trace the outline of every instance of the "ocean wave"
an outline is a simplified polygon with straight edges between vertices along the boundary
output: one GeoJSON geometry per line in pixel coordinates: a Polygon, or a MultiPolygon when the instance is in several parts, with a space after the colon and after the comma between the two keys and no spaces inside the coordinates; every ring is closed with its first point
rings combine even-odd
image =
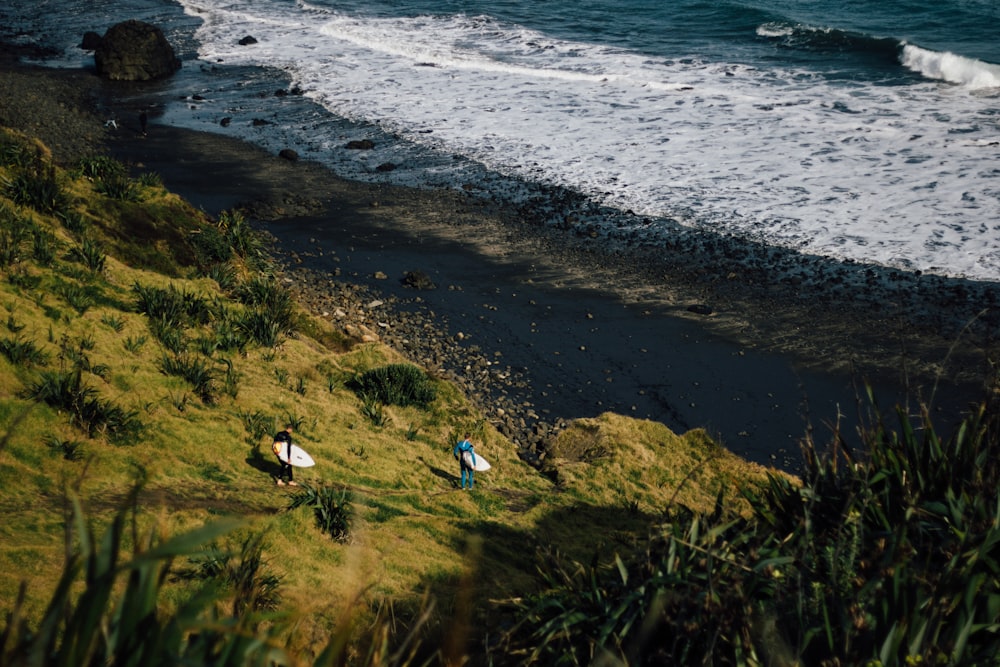
{"type": "Polygon", "coordinates": [[[948,52],[939,52],[926,49],[905,43],[899,61],[907,68],[928,78],[940,80],[974,89],[1000,88],[1000,66],[948,52]]]}
{"type": "Polygon", "coordinates": [[[759,25],[756,31],[758,36],[775,42],[785,48],[797,49],[814,52],[858,53],[863,55],[881,57],[896,63],[903,43],[893,38],[878,37],[861,33],[832,28],[789,23],[780,21],[775,21],[759,25]]]}

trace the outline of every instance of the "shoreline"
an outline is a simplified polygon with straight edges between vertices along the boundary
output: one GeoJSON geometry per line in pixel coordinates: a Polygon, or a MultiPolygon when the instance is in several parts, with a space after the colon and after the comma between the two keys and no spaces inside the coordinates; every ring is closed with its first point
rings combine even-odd
{"type": "MultiPolygon", "coordinates": [[[[994,320],[982,319],[959,335],[970,313],[996,295],[996,285],[916,276],[870,267],[817,262],[814,274],[786,272],[782,250],[742,247],[760,260],[753,263],[728,261],[735,246],[720,242],[714,249],[680,236],[676,248],[601,250],[584,231],[555,229],[532,220],[532,211],[503,207],[465,192],[424,190],[346,181],[319,164],[285,160],[235,138],[151,123],[145,139],[127,121],[116,131],[83,132],[79,141],[101,146],[136,170],[157,172],[166,186],[212,215],[237,206],[274,238],[303,302],[338,325],[360,325],[429,368],[459,383],[528,457],[538,454],[546,436],[566,420],[613,411],[663,422],[677,431],[704,426],[733,452],[759,463],[794,466],[798,441],[812,425],[835,421],[841,413],[850,428],[861,379],[869,378],[889,404],[918,396],[927,399],[939,381],[937,413],[944,415],[982,397],[994,320]],[[399,282],[406,271],[422,271],[438,288],[418,291],[399,282]]],[[[101,102],[140,93],[142,87],[110,85],[85,71],[45,70],[3,61],[7,97],[43,80],[40,97],[66,87],[77,92],[56,109],[84,128],[98,122],[101,102]],[[94,110],[72,109],[90,102],[94,110]]],[[[62,161],[78,149],[64,127],[53,149],[62,161]]],[[[45,141],[45,119],[38,118],[36,133],[45,141]]]]}

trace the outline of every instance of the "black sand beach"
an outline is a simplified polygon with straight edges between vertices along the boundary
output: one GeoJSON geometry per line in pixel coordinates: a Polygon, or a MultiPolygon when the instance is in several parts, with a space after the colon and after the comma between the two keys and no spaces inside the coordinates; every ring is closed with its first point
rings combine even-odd
{"type": "Polygon", "coordinates": [[[100,144],[138,171],[158,172],[167,186],[211,214],[238,206],[274,237],[302,301],[340,326],[361,326],[430,368],[459,382],[525,450],[565,420],[612,411],[663,422],[678,431],[704,426],[731,450],[753,461],[795,468],[799,442],[812,424],[821,443],[840,414],[846,433],[855,429],[862,383],[871,382],[883,406],[929,399],[946,425],[984,391],[995,334],[996,287],[812,259],[798,261],[774,251],[684,235],[673,248],[603,250],[585,235],[536,224],[525,210],[504,209],[473,193],[417,190],[344,181],[319,165],[286,160],[232,138],[159,125],[152,118],[146,138],[127,121],[114,131],[100,127],[100,105],[116,104],[120,117],[128,118],[117,98],[141,105],[141,90],[108,85],[89,73],[27,69],[6,58],[0,78],[3,96],[42,95],[42,115],[4,103],[0,120],[53,144],[57,160],[70,161],[100,144]],[[437,289],[419,291],[400,282],[409,271],[426,273],[437,289]]]}

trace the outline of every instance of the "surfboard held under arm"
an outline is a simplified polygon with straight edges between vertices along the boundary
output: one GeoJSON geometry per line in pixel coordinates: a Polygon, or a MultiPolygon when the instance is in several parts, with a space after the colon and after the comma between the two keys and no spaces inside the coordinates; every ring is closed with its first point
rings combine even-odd
{"type": "Polygon", "coordinates": [[[488,470],[492,467],[487,460],[482,455],[478,454],[475,455],[475,466],[472,462],[472,453],[467,451],[462,454],[465,465],[470,468],[476,471],[484,471],[488,470]]]}
{"type": "Polygon", "coordinates": [[[282,447],[278,457],[281,461],[297,467],[311,467],[315,465],[314,459],[304,450],[296,444],[291,444],[290,449],[290,457],[286,447],[282,447]]]}

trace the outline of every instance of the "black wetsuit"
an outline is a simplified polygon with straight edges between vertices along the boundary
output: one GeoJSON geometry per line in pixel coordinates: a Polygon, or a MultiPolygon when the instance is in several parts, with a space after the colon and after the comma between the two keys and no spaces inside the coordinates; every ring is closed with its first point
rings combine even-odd
{"type": "MultiPolygon", "coordinates": [[[[283,430],[278,432],[274,437],[274,441],[283,443],[282,447],[284,448],[286,457],[290,459],[291,454],[290,447],[292,443],[291,434],[287,431],[283,430]]],[[[293,481],[293,468],[291,464],[284,461],[278,456],[280,468],[278,479],[281,480],[287,477],[288,482],[293,481]]]]}

